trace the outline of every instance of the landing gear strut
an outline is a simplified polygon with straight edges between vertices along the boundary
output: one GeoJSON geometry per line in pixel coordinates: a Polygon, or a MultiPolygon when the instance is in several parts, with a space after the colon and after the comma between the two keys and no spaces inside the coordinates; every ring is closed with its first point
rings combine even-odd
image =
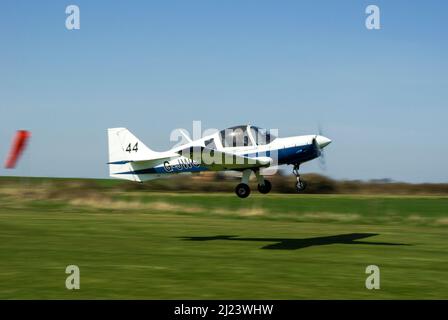
{"type": "Polygon", "coordinates": [[[295,164],[293,169],[293,173],[296,177],[297,182],[296,183],[295,187],[297,192],[301,192],[304,191],[307,185],[305,181],[301,179],[301,177],[299,171],[299,164],[295,164]]]}

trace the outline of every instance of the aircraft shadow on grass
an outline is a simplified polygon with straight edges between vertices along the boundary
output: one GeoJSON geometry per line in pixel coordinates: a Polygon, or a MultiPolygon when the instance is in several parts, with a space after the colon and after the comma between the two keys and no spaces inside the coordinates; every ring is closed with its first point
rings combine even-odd
{"type": "Polygon", "coordinates": [[[380,242],[375,242],[359,241],[359,240],[379,235],[375,233],[353,233],[349,234],[345,234],[330,236],[297,239],[285,238],[258,238],[240,237],[233,235],[222,235],[206,237],[181,237],[181,239],[189,241],[204,241],[221,240],[242,241],[265,242],[275,242],[273,243],[262,247],[261,249],[288,250],[296,250],[314,246],[318,246],[336,244],[370,245],[397,246],[408,245],[408,244],[380,242]]]}

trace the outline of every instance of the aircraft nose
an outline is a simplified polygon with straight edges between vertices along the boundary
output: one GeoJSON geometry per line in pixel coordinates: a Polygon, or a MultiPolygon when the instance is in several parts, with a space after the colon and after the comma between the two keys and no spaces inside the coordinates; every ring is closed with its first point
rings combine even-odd
{"type": "Polygon", "coordinates": [[[316,142],[319,144],[320,148],[323,148],[330,144],[332,141],[332,140],[326,137],[319,135],[316,138],[316,142]]]}

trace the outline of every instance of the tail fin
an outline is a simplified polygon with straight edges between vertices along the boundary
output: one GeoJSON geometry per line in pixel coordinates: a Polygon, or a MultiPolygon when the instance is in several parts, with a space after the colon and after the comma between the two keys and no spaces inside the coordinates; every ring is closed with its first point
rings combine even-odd
{"type": "Polygon", "coordinates": [[[117,163],[133,161],[137,161],[150,160],[159,157],[160,153],[149,149],[146,145],[133,135],[130,131],[125,128],[109,128],[108,131],[109,155],[109,163],[117,163]]]}
{"type": "Polygon", "coordinates": [[[136,169],[145,164],[147,165],[152,160],[163,157],[163,153],[153,151],[137,138],[128,130],[125,128],[108,128],[108,135],[109,157],[109,166],[110,176],[127,180],[138,181],[148,180],[149,177],[139,175],[134,173],[136,169]]]}

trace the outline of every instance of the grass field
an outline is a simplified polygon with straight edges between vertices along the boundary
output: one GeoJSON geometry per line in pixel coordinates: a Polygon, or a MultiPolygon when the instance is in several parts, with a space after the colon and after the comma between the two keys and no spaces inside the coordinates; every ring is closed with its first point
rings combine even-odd
{"type": "Polygon", "coordinates": [[[186,299],[262,299],[415,299],[448,299],[448,197],[412,196],[285,195],[273,194],[262,196],[255,193],[243,201],[230,193],[216,194],[121,192],[115,188],[93,188],[80,184],[53,187],[47,182],[21,182],[0,184],[0,299],[63,298],[186,299]],[[65,288],[65,267],[72,264],[79,265],[81,272],[81,290],[70,291],[65,288]],[[365,289],[365,268],[373,263],[381,269],[381,290],[365,289]]]}

